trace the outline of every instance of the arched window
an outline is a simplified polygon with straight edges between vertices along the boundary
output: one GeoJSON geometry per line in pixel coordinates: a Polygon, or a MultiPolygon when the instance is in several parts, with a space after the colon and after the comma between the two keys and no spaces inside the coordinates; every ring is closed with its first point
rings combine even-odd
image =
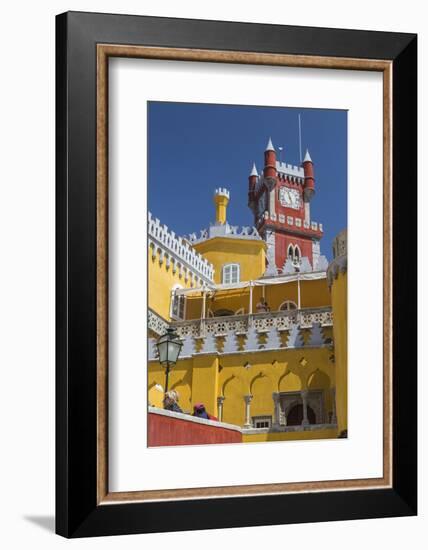
{"type": "Polygon", "coordinates": [[[240,265],[236,263],[227,264],[223,266],[222,275],[222,284],[234,284],[239,282],[240,278],[240,265]]]}
{"type": "Polygon", "coordinates": [[[298,245],[289,244],[287,250],[287,257],[294,265],[295,266],[299,266],[301,261],[301,257],[302,257],[301,251],[298,245]]]}
{"type": "Polygon", "coordinates": [[[185,320],[185,312],[186,300],[184,295],[177,294],[175,290],[183,288],[181,285],[174,285],[172,290],[171,303],[171,307],[170,314],[171,318],[178,320],[185,320]]]}
{"type": "Polygon", "coordinates": [[[280,305],[279,310],[282,311],[289,311],[297,309],[297,307],[296,303],[290,300],[286,300],[280,305]]]}

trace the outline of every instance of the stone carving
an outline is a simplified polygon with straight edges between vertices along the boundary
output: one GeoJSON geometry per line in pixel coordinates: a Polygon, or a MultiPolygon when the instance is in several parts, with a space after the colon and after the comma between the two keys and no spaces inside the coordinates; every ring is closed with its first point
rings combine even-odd
{"type": "Polygon", "coordinates": [[[310,332],[310,338],[308,344],[310,346],[314,346],[318,347],[324,345],[325,342],[320,323],[317,322],[313,324],[312,329],[310,332]]]}
{"type": "Polygon", "coordinates": [[[302,336],[299,328],[295,325],[291,329],[288,336],[287,345],[288,348],[296,348],[303,347],[304,344],[302,336]]]}
{"type": "Polygon", "coordinates": [[[180,353],[180,357],[188,357],[193,355],[196,351],[194,338],[187,334],[183,341],[183,346],[180,353]]]}
{"type": "Polygon", "coordinates": [[[154,312],[153,310],[149,309],[148,312],[148,326],[149,330],[160,336],[164,334],[169,325],[166,321],[154,312]]]}
{"type": "Polygon", "coordinates": [[[302,257],[300,265],[300,271],[301,273],[305,273],[312,272],[312,267],[309,261],[308,257],[304,256],[305,257],[302,257]]]}
{"type": "Polygon", "coordinates": [[[148,361],[155,360],[158,358],[158,351],[156,345],[156,339],[152,338],[148,338],[148,361]]]}
{"type": "Polygon", "coordinates": [[[232,332],[228,332],[224,342],[222,353],[233,353],[237,351],[238,347],[238,343],[237,343],[235,334],[232,332]]]}
{"type": "Polygon", "coordinates": [[[209,334],[205,337],[204,342],[201,351],[201,353],[216,353],[217,351],[216,338],[213,334],[209,334]]]}
{"type": "Polygon", "coordinates": [[[281,341],[279,333],[277,329],[275,328],[271,328],[267,334],[267,341],[265,347],[265,349],[277,349],[281,347],[281,341]]]}
{"type": "Polygon", "coordinates": [[[247,351],[258,350],[259,348],[259,339],[258,334],[255,328],[251,327],[248,331],[244,349],[247,351]]]}
{"type": "MultiPolygon", "coordinates": [[[[251,315],[239,315],[214,318],[208,318],[203,321],[201,332],[201,322],[199,319],[193,320],[172,322],[171,324],[176,330],[180,337],[184,338],[186,336],[200,337],[206,334],[221,335],[227,336],[231,331],[236,334],[244,334],[248,332],[250,327],[250,320],[254,329],[261,332],[265,332],[273,328],[280,330],[289,330],[294,326],[301,326],[301,328],[311,328],[314,323],[318,323],[323,327],[332,326],[333,322],[331,308],[316,308],[309,309],[269,312],[251,315]]],[[[163,328],[158,334],[164,334],[163,328]]]]}

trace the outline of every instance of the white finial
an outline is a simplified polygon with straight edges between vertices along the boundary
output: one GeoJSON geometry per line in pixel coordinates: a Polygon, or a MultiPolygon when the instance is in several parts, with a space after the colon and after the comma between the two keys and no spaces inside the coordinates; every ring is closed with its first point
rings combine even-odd
{"type": "Polygon", "coordinates": [[[255,163],[253,163],[253,166],[251,171],[250,176],[258,176],[258,174],[255,163]]]}
{"type": "Polygon", "coordinates": [[[306,149],[306,152],[303,162],[308,162],[306,161],[312,162],[312,160],[309,153],[308,149],[306,149]]]}
{"type": "Polygon", "coordinates": [[[269,140],[266,148],[265,151],[275,151],[275,149],[272,142],[271,137],[269,137],[269,140]]]}

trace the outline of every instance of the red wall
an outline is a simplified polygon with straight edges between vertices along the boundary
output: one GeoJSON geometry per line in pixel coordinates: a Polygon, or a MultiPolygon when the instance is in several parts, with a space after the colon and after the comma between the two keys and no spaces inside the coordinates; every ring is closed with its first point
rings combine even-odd
{"type": "Polygon", "coordinates": [[[238,443],[242,442],[242,434],[238,431],[212,425],[193,422],[191,418],[187,420],[179,418],[166,416],[154,413],[148,413],[148,446],[194,445],[220,443],[238,443]]]}
{"type": "Polygon", "coordinates": [[[282,268],[285,261],[287,257],[287,252],[289,244],[298,245],[300,249],[302,257],[307,256],[312,265],[312,239],[309,238],[307,239],[292,235],[288,234],[283,234],[278,232],[276,233],[275,254],[276,265],[282,268]]]}

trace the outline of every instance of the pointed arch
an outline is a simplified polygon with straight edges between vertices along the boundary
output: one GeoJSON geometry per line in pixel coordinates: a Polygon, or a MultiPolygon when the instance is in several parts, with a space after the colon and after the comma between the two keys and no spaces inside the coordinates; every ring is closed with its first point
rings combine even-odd
{"type": "Polygon", "coordinates": [[[302,382],[299,376],[295,374],[288,370],[280,379],[278,383],[278,391],[281,392],[300,391],[302,388],[302,382]]]}
{"type": "Polygon", "coordinates": [[[270,423],[272,423],[274,412],[274,404],[272,396],[275,390],[275,385],[271,376],[269,376],[263,372],[259,372],[251,381],[250,386],[250,394],[252,395],[251,406],[251,416],[254,423],[254,417],[264,417],[269,418],[270,423]]]}
{"type": "Polygon", "coordinates": [[[329,376],[325,372],[320,370],[321,369],[317,369],[308,376],[307,381],[307,389],[329,389],[331,386],[331,381],[329,376]]]}

